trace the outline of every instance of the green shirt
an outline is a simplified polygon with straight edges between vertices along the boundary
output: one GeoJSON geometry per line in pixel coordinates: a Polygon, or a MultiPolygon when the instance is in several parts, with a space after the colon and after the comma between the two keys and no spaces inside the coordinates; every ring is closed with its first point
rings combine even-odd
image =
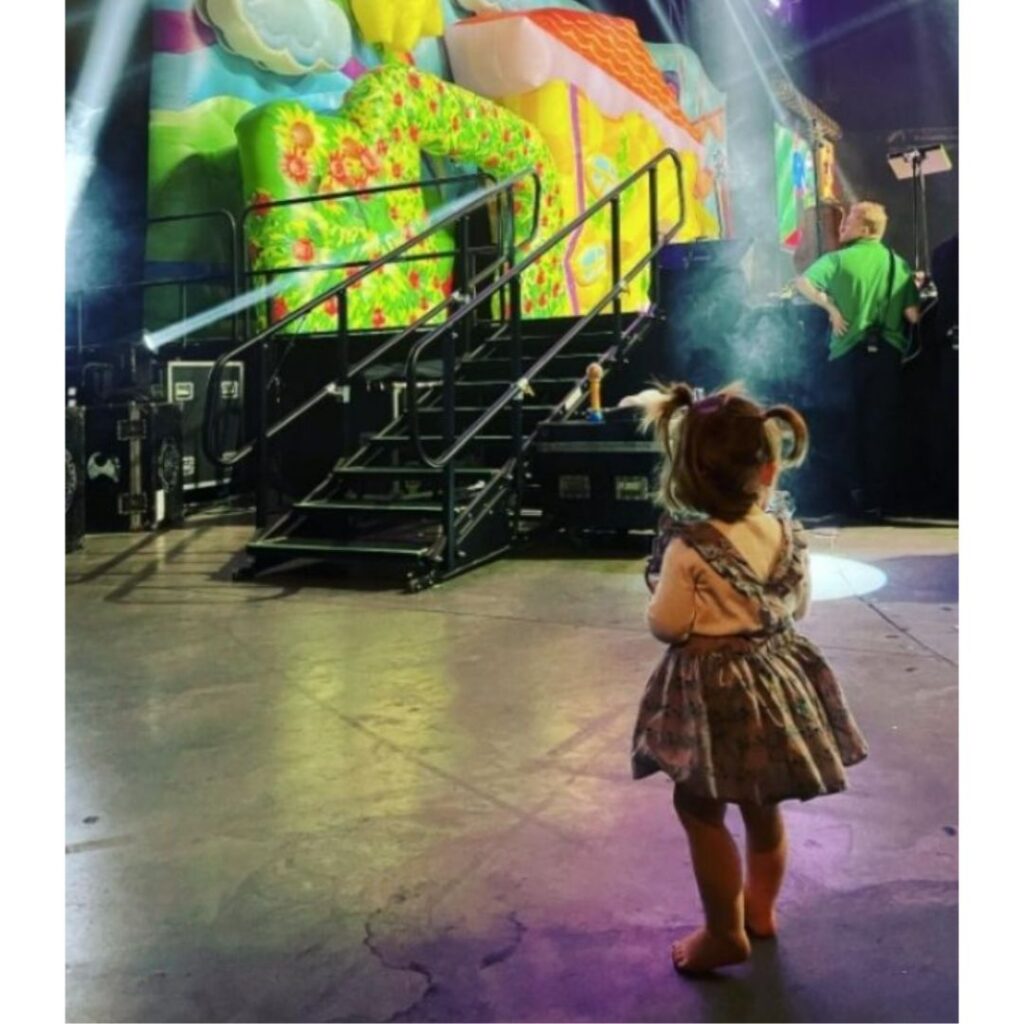
{"type": "Polygon", "coordinates": [[[904,332],[904,309],[918,304],[918,294],[909,264],[896,254],[893,271],[891,295],[886,303],[890,268],[889,249],[878,240],[860,239],[845,247],[823,255],[806,270],[804,276],[817,289],[827,294],[849,325],[842,338],[830,333],[829,358],[833,360],[849,352],[862,340],[865,330],[873,323],[881,324],[883,337],[901,352],[906,352],[909,344],[904,332]]]}

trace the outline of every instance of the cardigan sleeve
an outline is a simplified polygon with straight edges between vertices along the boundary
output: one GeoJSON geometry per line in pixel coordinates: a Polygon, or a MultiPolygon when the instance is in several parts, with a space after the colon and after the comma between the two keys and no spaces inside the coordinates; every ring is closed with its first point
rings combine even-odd
{"type": "Polygon", "coordinates": [[[671,643],[684,639],[693,627],[696,611],[696,583],[690,550],[682,539],[676,538],[671,541],[666,550],[656,588],[648,606],[647,623],[653,635],[664,642],[671,643]]]}

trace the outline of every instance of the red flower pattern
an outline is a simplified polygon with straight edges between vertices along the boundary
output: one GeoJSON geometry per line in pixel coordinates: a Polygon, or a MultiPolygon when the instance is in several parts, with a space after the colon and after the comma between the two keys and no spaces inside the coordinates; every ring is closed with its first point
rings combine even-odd
{"type": "Polygon", "coordinates": [[[310,168],[308,160],[299,152],[295,150],[284,153],[281,168],[285,176],[297,184],[304,185],[309,182],[310,174],[310,168]]]}
{"type": "Polygon", "coordinates": [[[374,152],[353,138],[346,138],[339,149],[331,152],[328,157],[328,172],[333,180],[349,188],[360,189],[366,185],[370,176],[377,173],[380,168],[380,162],[374,152]]]}
{"type": "Polygon", "coordinates": [[[250,204],[254,209],[254,216],[261,217],[266,217],[270,211],[269,205],[262,205],[272,203],[272,198],[270,194],[264,191],[258,191],[251,196],[250,204]]]}
{"type": "Polygon", "coordinates": [[[293,254],[298,261],[302,262],[312,262],[315,256],[315,249],[312,241],[308,238],[302,238],[295,241],[293,245],[293,254]]]}
{"type": "Polygon", "coordinates": [[[273,300],[271,308],[271,318],[272,322],[276,322],[284,318],[289,311],[286,300],[282,297],[278,297],[273,300]]]}

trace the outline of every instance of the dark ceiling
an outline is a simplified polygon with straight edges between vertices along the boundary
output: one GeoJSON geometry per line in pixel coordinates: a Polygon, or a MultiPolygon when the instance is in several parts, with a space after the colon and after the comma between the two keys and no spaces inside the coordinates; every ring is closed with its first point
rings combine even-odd
{"type": "Polygon", "coordinates": [[[714,81],[727,89],[739,79],[754,74],[750,56],[728,9],[745,25],[750,44],[762,68],[778,67],[778,57],[801,90],[850,131],[877,131],[910,128],[956,126],[958,117],[958,0],[783,0],[786,10],[770,15],[766,0],[591,0],[590,6],[634,19],[646,39],[665,39],[664,24],[675,27],[703,59],[714,81]],[[658,5],[665,17],[658,19],[651,11],[658,5]]]}

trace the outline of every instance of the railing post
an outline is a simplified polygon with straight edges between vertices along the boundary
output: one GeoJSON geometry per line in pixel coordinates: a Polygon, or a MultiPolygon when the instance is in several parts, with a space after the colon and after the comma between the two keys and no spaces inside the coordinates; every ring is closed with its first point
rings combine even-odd
{"type": "MultiPolygon", "coordinates": [[[[266,434],[268,415],[267,377],[268,361],[268,343],[265,338],[258,344],[256,354],[256,421],[255,444],[256,468],[255,495],[255,523],[257,528],[262,529],[267,525],[269,499],[268,476],[269,459],[266,434]]],[[[272,322],[273,302],[271,298],[267,303],[268,324],[272,322]]]]}
{"type": "MultiPolygon", "coordinates": [[[[652,253],[657,247],[660,239],[658,212],[657,166],[652,166],[648,172],[649,182],[648,186],[649,200],[650,234],[650,245],[652,253]]],[[[649,293],[652,306],[657,306],[659,299],[660,274],[658,273],[657,260],[653,258],[650,264],[651,279],[649,293]]]]}
{"type": "Polygon", "coordinates": [[[84,293],[80,290],[77,295],[76,308],[76,319],[77,349],[79,360],[79,370],[81,367],[81,361],[83,356],[84,344],[84,293]]]}
{"type": "MultiPolygon", "coordinates": [[[[178,313],[179,322],[183,322],[186,318],[187,308],[186,289],[187,291],[187,282],[181,281],[178,286],[179,296],[179,315],[178,313]]],[[[181,339],[183,348],[187,344],[188,340],[187,331],[181,339]]]]}
{"type": "Polygon", "coordinates": [[[611,202],[612,285],[616,292],[613,302],[614,332],[616,339],[616,345],[621,345],[622,339],[622,294],[617,290],[621,279],[621,223],[620,196],[616,195],[611,202]]]}
{"type": "MultiPolygon", "coordinates": [[[[517,535],[525,485],[523,457],[523,406],[524,396],[522,392],[512,404],[510,414],[511,418],[510,431],[512,436],[515,458],[514,485],[515,489],[513,531],[517,535]]],[[[511,305],[512,333],[510,351],[510,380],[519,381],[522,376],[522,329],[521,306],[521,280],[519,275],[514,275],[509,284],[509,292],[511,305]]]]}
{"type": "MultiPolygon", "coordinates": [[[[466,302],[471,301],[470,289],[473,272],[473,266],[470,248],[469,214],[465,214],[459,222],[458,238],[459,254],[458,253],[459,279],[458,286],[466,302]]],[[[463,317],[460,326],[460,358],[465,356],[469,349],[477,315],[475,307],[468,317],[463,317]]]]}
{"type": "Polygon", "coordinates": [[[338,311],[337,320],[337,345],[338,379],[341,388],[342,418],[341,430],[343,451],[346,456],[351,452],[352,419],[350,402],[351,394],[349,375],[350,362],[347,297],[347,289],[342,289],[337,296],[338,311]]]}
{"type": "MultiPolygon", "coordinates": [[[[455,330],[447,330],[444,335],[442,350],[443,377],[442,450],[446,451],[454,443],[455,431],[455,380],[456,334],[455,330]]],[[[445,570],[454,570],[456,560],[455,513],[455,459],[450,457],[443,467],[442,497],[443,503],[443,522],[445,534],[445,570]]]]}
{"type": "MultiPolygon", "coordinates": [[[[233,302],[240,296],[241,277],[240,260],[241,254],[245,249],[244,243],[241,238],[241,225],[236,225],[231,233],[231,262],[232,266],[231,297],[233,302]]],[[[231,329],[232,345],[237,344],[238,338],[238,330],[239,314],[237,308],[232,312],[231,321],[231,329]]]]}

